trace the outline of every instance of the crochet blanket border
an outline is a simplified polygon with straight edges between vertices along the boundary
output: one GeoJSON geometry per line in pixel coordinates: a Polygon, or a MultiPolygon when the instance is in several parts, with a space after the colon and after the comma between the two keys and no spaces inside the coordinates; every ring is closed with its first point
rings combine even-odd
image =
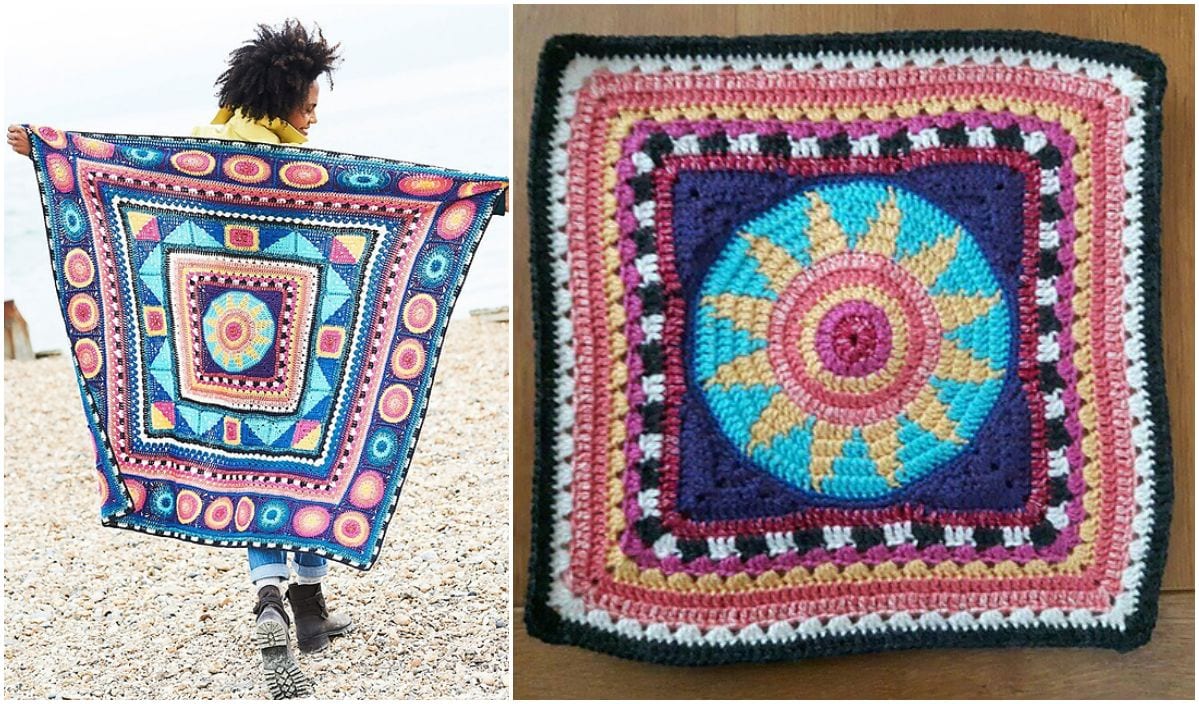
{"type": "Polygon", "coordinates": [[[564,619],[550,606],[554,489],[554,429],[551,421],[559,391],[557,320],[552,304],[555,294],[550,268],[549,216],[551,201],[548,169],[543,168],[552,150],[552,134],[565,69],[575,57],[688,56],[787,53],[977,49],[1008,49],[1049,52],[1131,68],[1147,85],[1141,104],[1145,111],[1145,154],[1142,164],[1144,321],[1148,388],[1165,389],[1161,309],[1161,106],[1166,84],[1165,66],[1158,56],[1137,46],[1030,31],[981,30],[740,37],[609,37],[563,34],[549,39],[540,56],[530,136],[529,169],[530,254],[535,352],[534,483],[532,507],[532,538],[525,620],[528,633],[548,643],[576,645],[624,658],[673,665],[711,665],[747,661],[773,661],[912,648],[1027,646],[1100,647],[1125,652],[1148,642],[1154,626],[1167,546],[1173,490],[1168,411],[1164,392],[1152,394],[1148,412],[1155,425],[1153,523],[1138,600],[1122,629],[1068,625],[1057,627],[1034,625],[1008,626],[991,630],[918,630],[866,636],[852,633],[786,642],[736,643],[718,646],[662,644],[631,638],[564,619]]]}

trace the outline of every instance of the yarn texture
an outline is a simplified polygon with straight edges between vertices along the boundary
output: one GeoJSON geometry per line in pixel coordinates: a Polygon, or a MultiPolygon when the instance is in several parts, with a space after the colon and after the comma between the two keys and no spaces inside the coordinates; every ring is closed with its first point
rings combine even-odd
{"type": "Polygon", "coordinates": [[[415,164],[283,146],[217,140],[66,132],[47,126],[27,126],[44,209],[51,261],[95,453],[103,524],[215,546],[279,548],[316,554],[366,570],[375,562],[415,447],[449,316],[480,238],[508,183],[503,179],[415,164]]]}
{"type": "Polygon", "coordinates": [[[537,384],[535,485],[527,626],[533,636],[640,660],[687,665],[787,659],[901,648],[1037,645],[1133,648],[1148,641],[1154,622],[1169,523],[1171,466],[1161,349],[1159,244],[1161,103],[1166,71],[1159,58],[1141,48],[1031,32],[982,31],[739,38],[554,36],[542,52],[531,141],[530,178],[537,384]]]}

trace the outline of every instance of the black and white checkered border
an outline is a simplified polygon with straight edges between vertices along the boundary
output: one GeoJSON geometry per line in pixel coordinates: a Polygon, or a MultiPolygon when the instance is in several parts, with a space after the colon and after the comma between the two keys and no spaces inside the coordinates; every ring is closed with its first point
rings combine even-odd
{"type": "Polygon", "coordinates": [[[1061,246],[1057,223],[1069,214],[1061,204],[1060,172],[1064,157],[1041,131],[1024,132],[1017,123],[1003,129],[987,125],[970,128],[961,120],[947,127],[927,128],[914,135],[902,128],[888,138],[875,134],[852,137],[844,130],[823,138],[796,138],[782,131],[763,133],[670,136],[663,128],[652,132],[629,158],[636,174],[623,183],[634,194],[630,214],[639,224],[633,235],[637,250],[633,265],[640,278],[632,293],[641,300],[642,318],[630,322],[646,331],[646,340],[632,350],[641,358],[646,405],[631,403],[629,413],[641,415],[643,434],[626,441],[641,444],[642,458],[634,470],[639,472],[642,487],[636,498],[643,514],[630,528],[643,545],[651,548],[657,558],[678,557],[685,563],[704,557],[717,562],[734,556],[743,561],[764,554],[772,557],[786,552],[833,551],[850,546],[862,552],[881,544],[891,547],[943,545],[950,548],[968,545],[981,550],[1001,544],[1010,549],[1030,544],[1036,549],[1052,545],[1069,522],[1066,509],[1073,497],[1066,484],[1070,470],[1065,453],[1080,438],[1072,438],[1066,426],[1066,411],[1062,396],[1067,386],[1058,369],[1062,325],[1055,313],[1057,277],[1064,273],[1057,256],[1061,246]],[[667,302],[659,271],[653,170],[663,166],[667,157],[736,154],[796,159],[844,158],[852,156],[895,157],[941,147],[1014,150],[1028,154],[1041,166],[1040,257],[1037,283],[1039,380],[1045,405],[1045,423],[1049,462],[1046,516],[1034,526],[977,527],[906,521],[870,526],[828,526],[755,535],[735,535],[693,539],[674,537],[662,523],[659,496],[664,406],[664,353],[660,339],[667,302]]]}

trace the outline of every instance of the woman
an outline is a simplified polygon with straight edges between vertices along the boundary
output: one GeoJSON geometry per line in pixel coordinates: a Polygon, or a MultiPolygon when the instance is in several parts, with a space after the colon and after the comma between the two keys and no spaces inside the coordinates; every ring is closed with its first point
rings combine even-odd
{"type": "MultiPolygon", "coordinates": [[[[306,142],[309,129],[317,123],[318,79],[323,75],[330,76],[338,60],[338,45],[329,45],[318,27],[312,34],[297,21],[289,20],[277,28],[259,24],[256,37],[231,53],[228,65],[216,82],[220,109],[211,124],[193,128],[193,136],[253,142],[299,144],[306,142]]],[[[249,548],[250,577],[256,599],[256,644],[260,648],[268,685],[275,699],[312,695],[312,685],[296,664],[290,649],[290,619],[282,603],[285,592],[295,620],[296,642],[302,652],[317,652],[328,646],[330,637],[345,633],[353,626],[348,616],[328,613],[320,583],[328,568],[326,560],[309,552],[291,555],[296,581],[288,585],[292,569],[283,550],[249,548]]],[[[18,125],[8,127],[7,141],[17,153],[28,156],[31,151],[28,134],[18,125]]]]}

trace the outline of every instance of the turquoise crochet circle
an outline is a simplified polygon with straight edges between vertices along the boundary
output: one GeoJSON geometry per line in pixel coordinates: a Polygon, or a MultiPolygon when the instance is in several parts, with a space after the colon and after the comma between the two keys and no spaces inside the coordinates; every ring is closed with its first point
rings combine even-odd
{"type": "Polygon", "coordinates": [[[273,499],[264,503],[258,512],[257,519],[258,524],[263,530],[270,531],[278,530],[286,524],[290,514],[290,508],[286,502],[278,499],[273,499]]]}
{"type": "Polygon", "coordinates": [[[388,174],[383,171],[366,167],[356,167],[342,171],[337,177],[338,182],[345,187],[360,190],[376,190],[386,187],[390,181],[388,174]]]}
{"type": "Polygon", "coordinates": [[[382,467],[390,466],[395,458],[399,449],[399,439],[393,431],[384,427],[379,427],[369,437],[367,445],[367,459],[373,466],[382,467]]]}
{"type": "Polygon", "coordinates": [[[60,221],[62,224],[68,239],[75,241],[80,240],[86,231],[87,227],[81,208],[73,201],[69,200],[64,200],[61,204],[59,210],[60,221]]]}
{"type": "Polygon", "coordinates": [[[175,507],[175,495],[168,487],[162,486],[157,488],[151,493],[150,502],[152,511],[160,516],[167,517],[173,515],[175,507]]]}
{"type": "Polygon", "coordinates": [[[797,490],[834,499],[876,499],[890,496],[965,452],[1000,396],[1008,370],[1013,327],[1010,302],[973,234],[939,206],[906,188],[865,177],[813,186],[784,200],[757,217],[738,226],[704,276],[691,314],[694,330],[689,372],[721,434],[750,462],[797,490]]]}
{"type": "Polygon", "coordinates": [[[147,147],[124,147],[120,150],[126,158],[140,166],[153,166],[159,163],[164,157],[163,152],[147,147]]]}
{"type": "Polygon", "coordinates": [[[418,264],[418,271],[422,285],[432,288],[440,287],[447,280],[451,267],[453,250],[447,245],[440,245],[431,248],[424,253],[418,264]]]}

